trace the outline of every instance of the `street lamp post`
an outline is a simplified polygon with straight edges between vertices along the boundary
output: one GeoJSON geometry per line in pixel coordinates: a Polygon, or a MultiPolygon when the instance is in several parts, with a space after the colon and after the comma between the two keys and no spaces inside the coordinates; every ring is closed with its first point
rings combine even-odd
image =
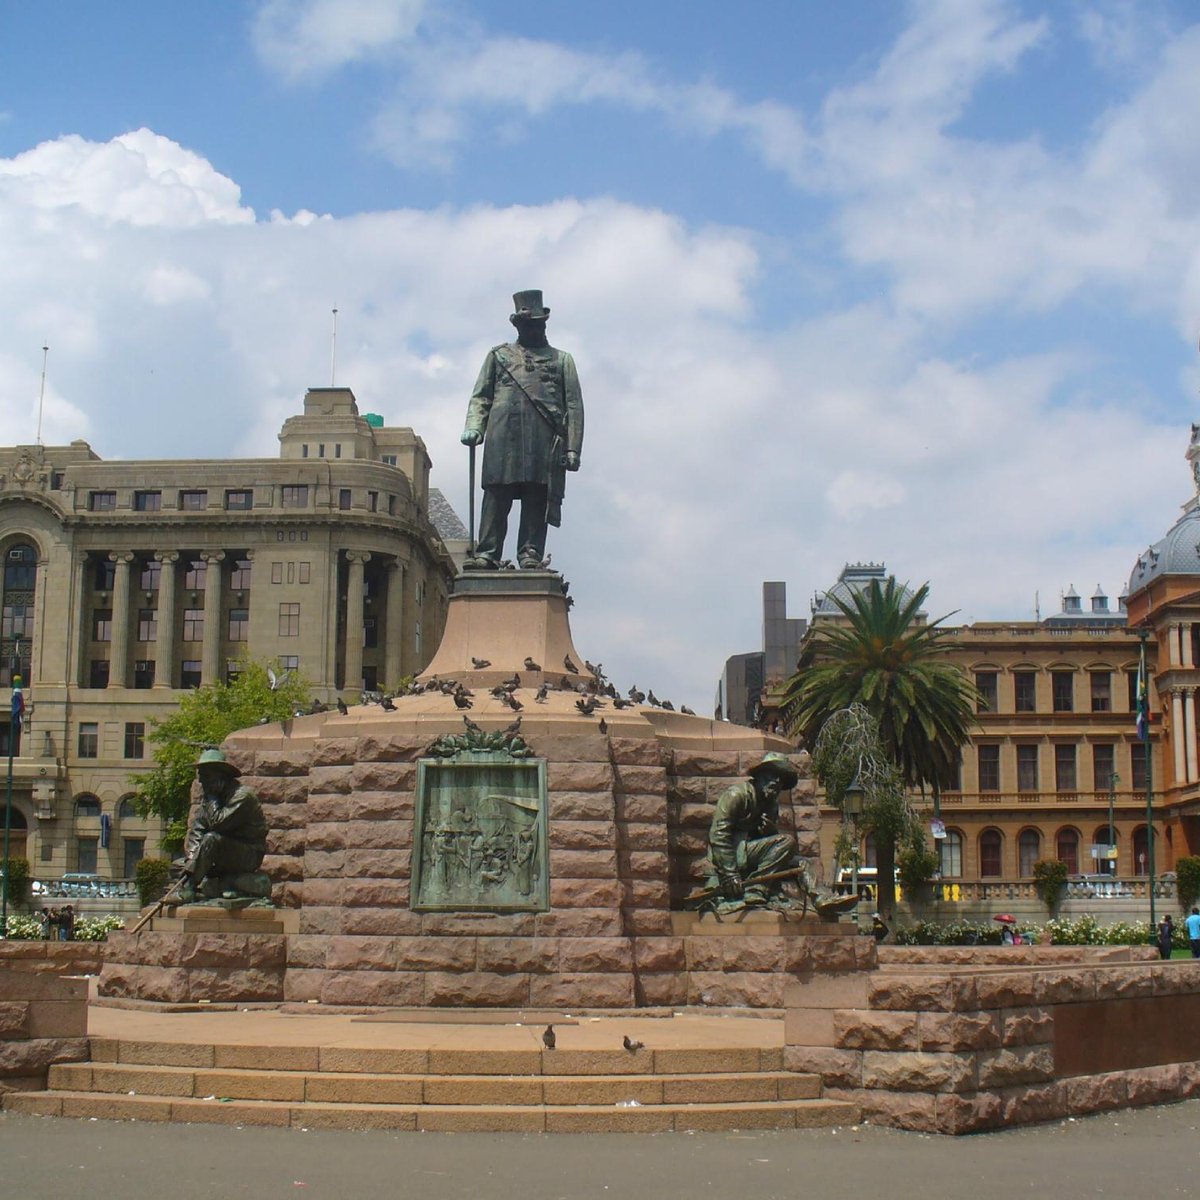
{"type": "Polygon", "coordinates": [[[1146,780],[1145,793],[1147,837],[1147,875],[1150,905],[1150,921],[1152,929],[1156,927],[1155,868],[1155,844],[1152,803],[1153,792],[1152,745],[1149,720],[1149,682],[1146,656],[1149,630],[1143,627],[1138,630],[1140,645],[1138,703],[1144,717],[1145,775],[1146,780]]]}
{"type": "Polygon", "coordinates": [[[856,776],[852,783],[847,786],[843,794],[842,805],[843,820],[848,818],[855,833],[855,846],[852,860],[852,894],[858,897],[858,878],[859,858],[857,840],[857,821],[863,811],[864,790],[861,784],[859,776],[856,776]]]}
{"type": "Polygon", "coordinates": [[[1113,852],[1115,848],[1114,815],[1116,786],[1119,780],[1119,776],[1114,770],[1110,775],[1108,829],[1108,844],[1110,867],[1110,875],[1115,876],[1117,872],[1117,860],[1113,852]]]}

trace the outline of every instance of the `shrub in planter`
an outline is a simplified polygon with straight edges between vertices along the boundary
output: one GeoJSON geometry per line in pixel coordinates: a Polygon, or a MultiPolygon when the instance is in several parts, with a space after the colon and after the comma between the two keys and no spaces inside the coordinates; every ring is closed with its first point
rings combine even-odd
{"type": "Polygon", "coordinates": [[[1045,905],[1049,914],[1053,916],[1061,899],[1068,877],[1068,870],[1065,863],[1054,860],[1041,860],[1034,864],[1034,887],[1039,897],[1045,905]]]}
{"type": "Polygon", "coordinates": [[[30,865],[27,858],[20,856],[14,856],[3,861],[3,873],[8,881],[8,898],[10,904],[22,904],[26,900],[30,871],[30,865]]]}
{"type": "Polygon", "coordinates": [[[145,906],[157,902],[168,888],[170,862],[163,858],[143,858],[137,863],[135,879],[141,905],[145,906]]]}
{"type": "Polygon", "coordinates": [[[1200,856],[1185,856],[1178,859],[1175,866],[1178,899],[1181,909],[1186,911],[1200,899],[1200,856]]]}

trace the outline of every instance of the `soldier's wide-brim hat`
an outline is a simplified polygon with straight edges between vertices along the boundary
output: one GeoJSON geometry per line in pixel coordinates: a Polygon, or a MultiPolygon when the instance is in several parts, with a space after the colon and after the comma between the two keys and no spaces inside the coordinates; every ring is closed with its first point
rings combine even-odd
{"type": "Polygon", "coordinates": [[[756,777],[760,774],[774,774],[779,778],[785,788],[795,787],[800,775],[787,756],[775,751],[771,751],[766,753],[761,761],[749,770],[750,775],[756,777]]]}
{"type": "Polygon", "coordinates": [[[541,290],[527,290],[513,294],[514,312],[512,317],[533,320],[547,320],[551,310],[543,305],[543,294],[541,290]]]}
{"type": "Polygon", "coordinates": [[[197,770],[203,767],[207,767],[221,770],[234,777],[240,777],[241,773],[239,769],[227,761],[223,752],[217,749],[204,750],[195,764],[197,770]]]}

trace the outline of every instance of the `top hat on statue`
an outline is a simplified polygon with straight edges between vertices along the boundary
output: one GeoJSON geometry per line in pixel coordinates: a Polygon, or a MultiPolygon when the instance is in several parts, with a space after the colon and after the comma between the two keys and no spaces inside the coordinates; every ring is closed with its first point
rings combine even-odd
{"type": "Polygon", "coordinates": [[[513,319],[546,320],[551,310],[543,305],[543,295],[541,290],[528,290],[519,292],[513,295],[514,310],[513,319]]]}

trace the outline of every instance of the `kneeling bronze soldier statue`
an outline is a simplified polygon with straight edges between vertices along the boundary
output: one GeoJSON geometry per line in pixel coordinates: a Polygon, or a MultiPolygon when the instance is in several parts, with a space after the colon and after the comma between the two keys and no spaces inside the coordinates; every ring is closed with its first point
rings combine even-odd
{"type": "Polygon", "coordinates": [[[800,776],[786,755],[771,751],[749,773],[749,778],[732,785],[718,799],[710,828],[709,842],[712,871],[705,889],[688,897],[688,902],[725,911],[754,907],[792,908],[795,904],[783,894],[784,882],[792,881],[801,894],[801,908],[811,904],[820,915],[834,915],[853,908],[858,898],[835,897],[819,892],[807,863],[799,859],[796,838],[779,830],[779,794],[795,786],[800,776]]]}
{"type": "Polygon", "coordinates": [[[197,899],[230,898],[269,898],[271,891],[270,878],[258,870],[265,855],[267,827],[260,803],[253,791],[239,783],[240,773],[217,748],[203,751],[195,767],[203,796],[185,840],[183,860],[176,865],[181,877],[178,893],[181,901],[187,904],[197,899]]]}

